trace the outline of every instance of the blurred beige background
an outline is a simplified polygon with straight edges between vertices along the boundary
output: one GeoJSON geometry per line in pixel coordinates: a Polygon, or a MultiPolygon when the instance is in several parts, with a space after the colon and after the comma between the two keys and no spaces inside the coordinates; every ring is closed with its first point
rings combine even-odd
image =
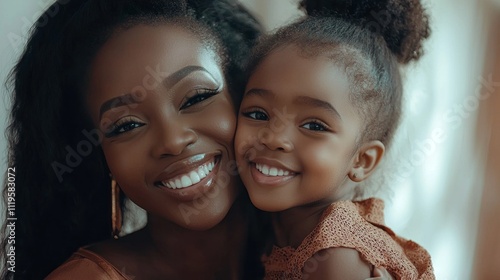
{"type": "MultiPolygon", "coordinates": [[[[372,182],[384,184],[385,191],[379,195],[387,200],[386,221],[398,234],[416,241],[428,249],[433,259],[437,279],[447,280],[464,279],[500,279],[500,166],[500,35],[500,0],[424,0],[432,19],[433,37],[425,43],[426,55],[417,63],[405,69],[405,116],[394,146],[387,160],[383,176],[372,182]],[[437,132],[444,136],[438,142],[434,136],[437,132]]],[[[0,80],[2,84],[22,49],[28,28],[51,0],[3,0],[0,4],[0,80]]],[[[269,31],[302,15],[296,8],[296,0],[239,0],[255,13],[269,31]]],[[[5,130],[9,105],[8,90],[1,86],[0,131],[5,130]]],[[[3,132],[0,141],[0,172],[6,172],[6,143],[3,132]]]]}

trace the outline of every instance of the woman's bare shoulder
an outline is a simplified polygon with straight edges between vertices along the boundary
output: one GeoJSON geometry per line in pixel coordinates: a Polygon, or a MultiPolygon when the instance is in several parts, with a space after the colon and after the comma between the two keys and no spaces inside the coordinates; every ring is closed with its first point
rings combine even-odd
{"type": "Polygon", "coordinates": [[[142,234],[138,232],[117,240],[110,239],[81,248],[76,252],[63,264],[50,274],[47,279],[51,280],[66,279],[83,279],[114,280],[133,279],[132,274],[140,264],[139,257],[141,253],[137,248],[142,234]]]}
{"type": "Polygon", "coordinates": [[[46,279],[50,280],[69,279],[81,280],[86,279],[109,280],[125,280],[129,279],[125,273],[123,273],[101,256],[87,249],[81,248],[76,252],[64,263],[51,273],[46,279]]]}

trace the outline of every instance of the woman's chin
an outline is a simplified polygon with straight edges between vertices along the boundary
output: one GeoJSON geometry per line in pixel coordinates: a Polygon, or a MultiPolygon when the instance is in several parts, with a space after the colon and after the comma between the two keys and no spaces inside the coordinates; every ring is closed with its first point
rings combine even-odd
{"type": "Polygon", "coordinates": [[[211,205],[199,210],[195,208],[184,207],[184,209],[179,209],[182,214],[182,218],[177,224],[182,227],[191,230],[199,231],[203,231],[211,229],[221,224],[223,220],[227,217],[232,207],[232,203],[223,206],[221,205],[211,205]]]}

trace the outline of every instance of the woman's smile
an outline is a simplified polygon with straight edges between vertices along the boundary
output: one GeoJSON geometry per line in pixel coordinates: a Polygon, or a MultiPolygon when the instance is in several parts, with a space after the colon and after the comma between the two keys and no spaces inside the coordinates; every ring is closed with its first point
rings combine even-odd
{"type": "Polygon", "coordinates": [[[192,201],[195,197],[211,191],[216,185],[215,179],[220,169],[221,153],[219,152],[210,153],[198,154],[176,162],[171,164],[160,174],[159,178],[155,181],[154,185],[164,190],[171,195],[175,196],[179,200],[188,201],[192,201]]]}

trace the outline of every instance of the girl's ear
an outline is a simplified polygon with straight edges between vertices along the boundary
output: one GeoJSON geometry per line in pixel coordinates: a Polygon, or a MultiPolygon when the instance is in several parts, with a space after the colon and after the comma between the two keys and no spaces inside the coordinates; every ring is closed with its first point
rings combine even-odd
{"type": "Polygon", "coordinates": [[[355,182],[360,182],[366,179],[373,172],[380,162],[385,152],[385,147],[383,143],[377,140],[373,140],[364,144],[358,149],[355,161],[348,175],[351,180],[355,182]]]}

